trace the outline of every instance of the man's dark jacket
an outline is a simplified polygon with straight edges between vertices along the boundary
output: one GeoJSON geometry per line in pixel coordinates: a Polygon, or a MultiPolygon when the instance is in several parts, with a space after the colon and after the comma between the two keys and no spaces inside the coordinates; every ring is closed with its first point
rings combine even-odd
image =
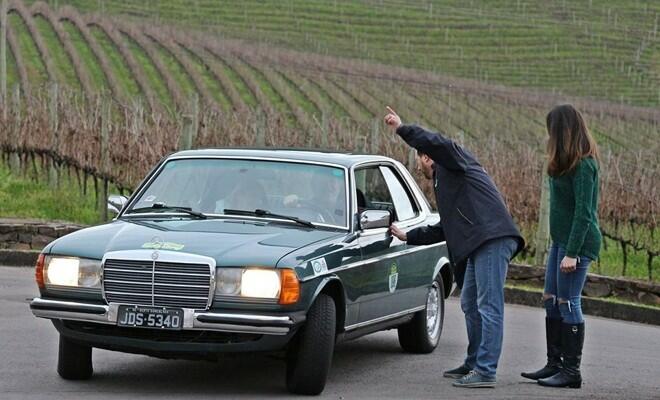
{"type": "Polygon", "coordinates": [[[436,243],[446,240],[451,261],[454,265],[454,276],[458,286],[462,287],[466,262],[469,256],[484,243],[497,238],[512,237],[518,241],[518,247],[514,255],[524,247],[524,240],[513,221],[501,195],[493,181],[473,155],[454,142],[437,133],[433,133],[414,125],[401,125],[396,131],[407,144],[430,157],[434,162],[434,188],[440,220],[439,224],[415,229],[407,233],[407,243],[415,245],[436,243]]]}

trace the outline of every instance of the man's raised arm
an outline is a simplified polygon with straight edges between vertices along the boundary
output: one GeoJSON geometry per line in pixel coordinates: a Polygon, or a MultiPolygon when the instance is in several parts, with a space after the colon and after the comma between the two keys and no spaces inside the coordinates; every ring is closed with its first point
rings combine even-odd
{"type": "Polygon", "coordinates": [[[390,126],[396,129],[396,133],[409,145],[422,153],[426,154],[435,162],[449,170],[456,171],[465,171],[467,168],[467,163],[462,150],[456,143],[440,134],[428,131],[421,127],[414,125],[406,125],[402,124],[401,120],[394,110],[388,106],[388,113],[385,117],[385,123],[390,126]]]}

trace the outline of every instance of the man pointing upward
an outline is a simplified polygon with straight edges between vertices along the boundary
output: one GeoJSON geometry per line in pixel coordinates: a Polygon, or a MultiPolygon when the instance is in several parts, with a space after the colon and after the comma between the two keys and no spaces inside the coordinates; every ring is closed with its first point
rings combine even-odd
{"type": "Polygon", "coordinates": [[[410,146],[417,150],[417,167],[427,179],[432,179],[440,221],[437,225],[419,228],[404,232],[392,224],[390,231],[392,235],[412,245],[430,244],[446,240],[451,262],[454,266],[455,281],[461,289],[461,308],[465,315],[468,339],[467,357],[462,365],[444,373],[444,377],[457,378],[452,385],[462,387],[494,387],[496,383],[496,371],[502,347],[504,302],[503,289],[509,262],[524,246],[524,241],[510,215],[499,191],[491,178],[472,154],[451,140],[438,133],[433,133],[414,125],[404,125],[395,111],[388,106],[385,121],[410,146]]]}

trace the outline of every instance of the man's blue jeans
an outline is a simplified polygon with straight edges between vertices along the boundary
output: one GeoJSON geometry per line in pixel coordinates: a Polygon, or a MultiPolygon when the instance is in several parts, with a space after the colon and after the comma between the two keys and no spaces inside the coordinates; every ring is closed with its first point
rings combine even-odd
{"type": "Polygon", "coordinates": [[[478,248],[468,259],[463,286],[461,293],[461,307],[465,315],[468,338],[467,356],[464,363],[466,367],[476,370],[480,375],[488,377],[495,377],[499,358],[501,353],[503,336],[504,292],[504,286],[509,262],[517,247],[517,241],[509,236],[488,241],[478,248]]]}

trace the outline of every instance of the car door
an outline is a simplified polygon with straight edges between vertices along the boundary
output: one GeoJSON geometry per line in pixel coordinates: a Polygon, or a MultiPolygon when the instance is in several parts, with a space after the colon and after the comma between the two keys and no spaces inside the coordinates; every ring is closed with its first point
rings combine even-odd
{"type": "MultiPolygon", "coordinates": [[[[358,239],[362,252],[362,265],[353,271],[352,281],[360,287],[359,321],[365,322],[389,316],[413,307],[420,304],[415,301],[413,272],[408,262],[412,257],[406,254],[407,244],[390,235],[387,228],[378,228],[360,231],[358,239]]],[[[419,212],[396,176],[393,165],[385,164],[375,164],[355,169],[356,194],[358,201],[358,212],[367,209],[391,210],[395,220],[399,218],[410,220],[417,218],[419,212]]]]}
{"type": "MultiPolygon", "coordinates": [[[[432,271],[435,266],[434,253],[418,246],[410,246],[403,242],[402,251],[397,252],[394,259],[399,264],[398,273],[398,282],[394,294],[396,311],[404,311],[419,307],[425,304],[427,290],[431,282],[432,271]]],[[[393,224],[405,232],[426,224],[426,217],[421,206],[416,200],[411,189],[400,172],[395,166],[387,164],[379,167],[388,187],[396,213],[393,224]]]]}

